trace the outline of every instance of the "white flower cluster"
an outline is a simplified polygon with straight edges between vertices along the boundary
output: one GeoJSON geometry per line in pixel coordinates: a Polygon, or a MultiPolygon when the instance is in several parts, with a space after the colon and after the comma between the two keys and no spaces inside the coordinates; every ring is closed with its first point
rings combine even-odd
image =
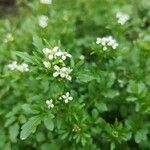
{"type": "Polygon", "coordinates": [[[72,70],[72,69],[65,67],[60,68],[59,66],[55,65],[54,68],[55,72],[53,74],[54,77],[56,77],[60,76],[62,78],[66,78],[67,80],[71,80],[72,79],[70,75],[70,74],[72,70]]]}
{"type": "Polygon", "coordinates": [[[51,65],[49,61],[44,61],[43,63],[46,69],[47,68],[51,68],[51,65]]]}
{"type": "MultiPolygon", "coordinates": [[[[68,92],[65,93],[65,94],[59,97],[59,100],[63,100],[65,102],[63,103],[68,103],[68,102],[73,100],[73,97],[69,95],[71,94],[68,92]]],[[[46,100],[47,107],[50,109],[54,107],[53,99],[49,99],[51,100],[46,100]]]]}
{"type": "Polygon", "coordinates": [[[40,3],[45,4],[51,4],[52,2],[52,0],[40,0],[40,3]]]}
{"type": "Polygon", "coordinates": [[[48,26],[48,17],[44,15],[42,15],[38,17],[38,23],[40,27],[45,28],[48,26]]]}
{"type": "Polygon", "coordinates": [[[50,100],[46,100],[46,103],[49,109],[54,107],[53,100],[51,98],[50,100]]]}
{"type": "Polygon", "coordinates": [[[73,70],[68,67],[66,67],[64,62],[67,58],[71,58],[72,57],[69,53],[61,51],[59,47],[55,46],[57,47],[51,48],[53,49],[45,48],[44,47],[43,52],[47,60],[43,62],[43,63],[45,67],[45,68],[49,69],[52,68],[54,72],[53,73],[53,77],[58,77],[58,76],[62,78],[66,78],[67,80],[71,80],[70,72],[73,70]]]}
{"type": "Polygon", "coordinates": [[[65,93],[65,94],[60,97],[59,96],[59,100],[63,100],[65,103],[69,103],[68,102],[73,100],[73,97],[69,95],[71,94],[68,92],[65,93]]]}
{"type": "Polygon", "coordinates": [[[106,36],[108,37],[105,37],[101,38],[99,36],[96,40],[96,44],[101,44],[103,46],[103,50],[105,51],[109,48],[108,47],[114,48],[112,49],[116,49],[118,46],[118,44],[115,39],[111,36],[106,36]]]}
{"type": "Polygon", "coordinates": [[[117,12],[116,15],[117,20],[118,18],[118,23],[122,25],[124,25],[129,19],[129,15],[127,14],[125,14],[121,12],[117,12]]]}
{"type": "Polygon", "coordinates": [[[52,48],[54,49],[45,48],[43,49],[43,53],[47,56],[49,60],[58,59],[56,58],[61,57],[60,63],[61,62],[67,59],[67,57],[70,58],[72,57],[69,53],[61,51],[59,48],[60,47],[55,46],[57,47],[52,48]]]}
{"type": "Polygon", "coordinates": [[[6,43],[10,42],[14,40],[13,35],[11,33],[7,33],[5,36],[4,41],[6,43]]]}
{"type": "Polygon", "coordinates": [[[28,72],[29,70],[28,64],[25,63],[19,64],[18,65],[16,61],[14,61],[10,64],[8,64],[8,68],[11,70],[16,70],[22,72],[28,72]]]}

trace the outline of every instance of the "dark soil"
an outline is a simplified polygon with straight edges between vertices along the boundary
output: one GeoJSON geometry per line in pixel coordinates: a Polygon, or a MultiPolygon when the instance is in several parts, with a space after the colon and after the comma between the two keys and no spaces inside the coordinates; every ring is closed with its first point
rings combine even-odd
{"type": "Polygon", "coordinates": [[[16,10],[16,6],[15,3],[16,5],[16,0],[0,0],[0,17],[1,17],[8,14],[16,14],[17,8],[16,10]]]}

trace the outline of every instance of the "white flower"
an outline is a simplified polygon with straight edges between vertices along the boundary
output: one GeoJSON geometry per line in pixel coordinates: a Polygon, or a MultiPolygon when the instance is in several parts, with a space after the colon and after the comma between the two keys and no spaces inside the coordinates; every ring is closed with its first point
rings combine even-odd
{"type": "Polygon", "coordinates": [[[53,51],[57,52],[59,49],[58,45],[57,47],[56,45],[53,49],[53,51]]]}
{"type": "Polygon", "coordinates": [[[62,51],[58,51],[54,54],[59,57],[62,55],[62,51]]]}
{"type": "Polygon", "coordinates": [[[125,14],[121,12],[117,12],[116,15],[117,20],[118,18],[118,23],[122,25],[124,25],[129,19],[129,15],[127,14],[125,14]]]}
{"type": "Polygon", "coordinates": [[[53,78],[54,77],[56,77],[61,76],[59,77],[64,78],[70,81],[72,79],[70,75],[70,74],[72,70],[73,69],[68,68],[70,67],[65,67],[65,63],[64,62],[67,58],[71,58],[73,56],[67,52],[63,52],[58,46],[55,46],[55,47],[51,49],[47,48],[45,48],[43,49],[43,53],[44,53],[47,59],[49,59],[49,61],[44,61],[43,63],[46,68],[50,68],[52,64],[52,66],[54,66],[53,78]]]}
{"type": "Polygon", "coordinates": [[[52,2],[52,0],[40,0],[40,3],[45,4],[51,4],[52,2]]]}
{"type": "Polygon", "coordinates": [[[62,52],[61,56],[62,58],[62,60],[66,60],[67,57],[70,58],[72,57],[72,55],[66,52],[62,52]]]}
{"type": "Polygon", "coordinates": [[[47,27],[48,25],[48,17],[44,15],[40,15],[42,16],[39,16],[38,21],[39,26],[43,28],[47,27]]]}
{"type": "Polygon", "coordinates": [[[67,103],[72,100],[73,100],[73,97],[71,97],[69,92],[66,92],[66,94],[61,96],[60,98],[59,96],[59,99],[65,101],[63,102],[67,103]]]}
{"type": "Polygon", "coordinates": [[[11,70],[16,70],[22,72],[28,72],[29,71],[28,64],[24,63],[23,63],[19,65],[18,65],[16,61],[14,61],[10,64],[8,64],[8,68],[11,70]]]}
{"type": "Polygon", "coordinates": [[[43,63],[46,69],[47,68],[51,68],[51,66],[50,62],[46,61],[43,62],[43,63]]]}
{"type": "Polygon", "coordinates": [[[60,68],[59,66],[55,65],[54,68],[55,72],[53,73],[53,77],[57,77],[60,76],[62,78],[66,78],[67,80],[71,80],[72,79],[70,75],[70,74],[72,70],[70,68],[64,67],[60,68]]]}
{"type": "Polygon", "coordinates": [[[49,60],[51,60],[59,58],[60,60],[58,61],[62,63],[65,59],[66,60],[67,57],[70,58],[72,57],[71,54],[70,54],[66,52],[61,51],[59,48],[60,47],[55,46],[53,49],[45,48],[43,49],[43,53],[47,56],[49,60]]]}
{"type": "Polygon", "coordinates": [[[108,36],[106,37],[101,38],[99,36],[96,40],[96,44],[101,44],[103,46],[103,50],[105,51],[109,48],[108,47],[114,48],[112,49],[116,49],[118,46],[118,44],[115,39],[112,38],[112,36],[108,36]]]}
{"type": "Polygon", "coordinates": [[[62,54],[58,54],[61,52],[57,50],[59,50],[59,47],[54,47],[53,49],[45,48],[43,49],[43,53],[50,59],[48,60],[52,60],[58,56],[62,54]]]}
{"type": "Polygon", "coordinates": [[[18,62],[14,61],[10,64],[8,64],[8,68],[11,70],[15,70],[17,67],[17,63],[18,62]]]}
{"type": "Polygon", "coordinates": [[[54,107],[53,100],[51,98],[50,100],[46,100],[46,104],[47,104],[49,109],[54,107]]]}
{"type": "Polygon", "coordinates": [[[6,43],[10,42],[14,40],[13,35],[11,33],[7,33],[5,36],[4,42],[6,43]]]}
{"type": "Polygon", "coordinates": [[[107,47],[105,45],[103,48],[103,51],[106,51],[107,49],[107,47]]]}
{"type": "Polygon", "coordinates": [[[50,60],[55,59],[56,59],[57,56],[59,56],[59,47],[55,46],[57,47],[55,47],[52,49],[51,49],[49,54],[48,57],[50,60]]]}
{"type": "Polygon", "coordinates": [[[98,37],[96,40],[96,44],[100,44],[101,42],[101,38],[98,37]]]}
{"type": "Polygon", "coordinates": [[[52,51],[48,48],[43,48],[43,52],[46,56],[47,55],[52,51]]]}
{"type": "Polygon", "coordinates": [[[21,64],[17,66],[17,70],[21,72],[28,72],[29,71],[28,64],[24,63],[21,64]]]}

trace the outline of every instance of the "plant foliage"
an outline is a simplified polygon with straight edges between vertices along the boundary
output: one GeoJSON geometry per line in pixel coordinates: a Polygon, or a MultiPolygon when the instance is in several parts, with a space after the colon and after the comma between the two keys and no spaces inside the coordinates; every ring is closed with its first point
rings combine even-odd
{"type": "Polygon", "coordinates": [[[6,15],[0,19],[0,123],[0,149],[7,150],[18,150],[22,149],[35,150],[101,150],[118,150],[122,149],[127,150],[148,150],[150,147],[150,124],[149,120],[150,110],[150,30],[150,2],[147,0],[65,0],[30,0],[18,0],[17,7],[17,14],[13,15],[6,15]]]}

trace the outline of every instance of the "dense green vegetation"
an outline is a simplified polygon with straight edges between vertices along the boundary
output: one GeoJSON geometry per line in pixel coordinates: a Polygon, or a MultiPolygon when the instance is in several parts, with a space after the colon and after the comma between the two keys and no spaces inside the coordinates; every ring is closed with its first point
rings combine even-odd
{"type": "Polygon", "coordinates": [[[52,0],[54,1],[47,0],[21,0],[17,2],[14,14],[5,14],[0,20],[0,124],[0,150],[86,150],[148,150],[150,146],[150,123],[149,119],[150,111],[150,8],[150,2],[146,0],[52,0]],[[44,4],[44,2],[49,2],[49,4],[44,4]]]}

